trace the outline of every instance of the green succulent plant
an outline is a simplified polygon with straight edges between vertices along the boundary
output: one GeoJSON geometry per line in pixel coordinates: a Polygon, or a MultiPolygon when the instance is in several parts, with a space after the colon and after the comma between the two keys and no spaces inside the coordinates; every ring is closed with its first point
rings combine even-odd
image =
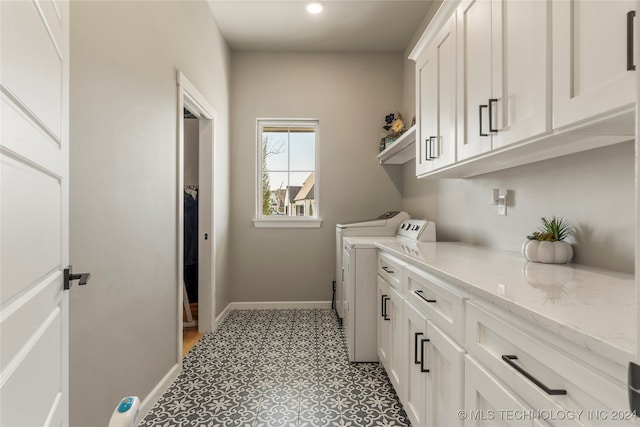
{"type": "Polygon", "coordinates": [[[562,218],[557,218],[554,216],[549,219],[542,217],[541,220],[542,224],[538,230],[527,236],[527,240],[548,241],[561,241],[572,235],[574,231],[573,228],[569,222],[562,218]]]}

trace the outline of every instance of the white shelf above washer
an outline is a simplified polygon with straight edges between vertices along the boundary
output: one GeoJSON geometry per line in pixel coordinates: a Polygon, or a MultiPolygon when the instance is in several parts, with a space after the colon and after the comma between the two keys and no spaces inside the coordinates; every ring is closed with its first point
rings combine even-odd
{"type": "Polygon", "coordinates": [[[380,164],[404,164],[415,157],[415,147],[416,127],[415,125],[411,127],[394,142],[377,156],[378,157],[380,164]]]}

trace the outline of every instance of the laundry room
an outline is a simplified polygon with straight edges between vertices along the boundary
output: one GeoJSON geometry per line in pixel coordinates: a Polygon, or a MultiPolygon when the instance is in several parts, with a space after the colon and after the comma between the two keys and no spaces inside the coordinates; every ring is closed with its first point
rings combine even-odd
{"type": "Polygon", "coordinates": [[[515,425],[509,414],[528,414],[535,423],[557,426],[570,416],[587,426],[608,425],[604,416],[622,415],[621,426],[633,425],[634,373],[639,361],[638,293],[638,61],[637,0],[514,1],[402,0],[253,1],[249,0],[55,2],[0,1],[2,24],[2,319],[1,425],[146,426],[228,425],[357,426],[468,426],[479,420],[515,425]]]}

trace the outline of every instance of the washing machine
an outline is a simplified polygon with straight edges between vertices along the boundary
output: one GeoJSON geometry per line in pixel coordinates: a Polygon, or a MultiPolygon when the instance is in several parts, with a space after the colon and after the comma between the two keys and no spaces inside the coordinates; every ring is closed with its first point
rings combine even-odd
{"type": "Polygon", "coordinates": [[[435,223],[424,220],[407,219],[401,222],[397,229],[395,236],[361,237],[345,237],[342,241],[342,250],[344,276],[343,287],[343,329],[347,346],[349,362],[378,362],[377,347],[376,319],[377,307],[377,251],[376,243],[392,242],[399,243],[403,251],[409,254],[416,254],[430,247],[419,246],[419,242],[432,242],[436,241],[435,230],[435,223]]]}
{"type": "Polygon", "coordinates": [[[343,238],[350,236],[370,237],[385,236],[393,237],[402,221],[410,218],[409,214],[403,211],[388,211],[374,219],[345,224],[336,224],[336,240],[335,279],[336,283],[335,292],[335,306],[338,317],[342,320],[344,317],[344,305],[345,301],[343,287],[344,274],[342,266],[343,260],[343,238]]]}

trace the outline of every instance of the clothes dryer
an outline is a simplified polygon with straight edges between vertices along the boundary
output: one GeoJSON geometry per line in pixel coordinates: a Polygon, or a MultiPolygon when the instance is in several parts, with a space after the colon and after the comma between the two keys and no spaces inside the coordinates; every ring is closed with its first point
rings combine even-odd
{"type": "Polygon", "coordinates": [[[376,243],[391,242],[400,242],[403,250],[409,253],[414,251],[419,252],[427,247],[420,247],[421,242],[435,242],[435,223],[424,220],[413,220],[409,219],[401,222],[397,229],[395,236],[361,237],[346,237],[342,239],[344,276],[343,287],[343,328],[346,341],[349,361],[354,362],[374,362],[378,360],[377,347],[376,317],[377,309],[377,275],[378,268],[376,243]]]}
{"type": "Polygon", "coordinates": [[[342,267],[343,257],[343,247],[342,242],[344,237],[352,236],[367,237],[387,236],[394,237],[401,222],[410,218],[409,214],[403,211],[388,211],[374,219],[345,224],[336,224],[336,240],[335,279],[336,283],[335,294],[335,306],[338,317],[342,320],[344,317],[344,306],[345,300],[343,283],[344,277],[344,272],[342,267]]]}

